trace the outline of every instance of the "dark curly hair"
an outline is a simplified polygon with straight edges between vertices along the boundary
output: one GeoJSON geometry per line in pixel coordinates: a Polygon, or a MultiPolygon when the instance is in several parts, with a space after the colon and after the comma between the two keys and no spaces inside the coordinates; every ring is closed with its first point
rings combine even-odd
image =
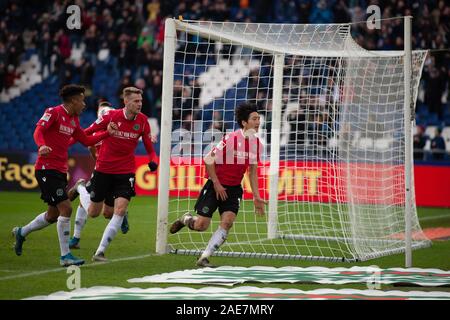
{"type": "Polygon", "coordinates": [[[236,108],[235,113],[236,120],[241,128],[243,128],[242,121],[244,121],[248,122],[251,113],[256,112],[258,112],[258,108],[255,104],[248,102],[246,102],[241,104],[236,108]]]}
{"type": "Polygon", "coordinates": [[[73,84],[69,84],[64,86],[60,89],[59,94],[63,101],[67,101],[69,98],[83,93],[84,95],[85,91],[85,88],[82,86],[73,84]]]}

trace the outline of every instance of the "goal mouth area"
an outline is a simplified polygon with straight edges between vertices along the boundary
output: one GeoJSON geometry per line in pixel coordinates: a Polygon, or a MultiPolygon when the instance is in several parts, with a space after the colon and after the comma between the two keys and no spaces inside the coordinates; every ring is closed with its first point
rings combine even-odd
{"type": "MultiPolygon", "coordinates": [[[[214,252],[212,256],[221,257],[243,258],[264,259],[296,260],[330,262],[353,263],[366,261],[386,256],[397,254],[401,254],[405,252],[404,241],[394,240],[388,240],[393,244],[397,243],[404,246],[395,248],[377,251],[372,253],[353,257],[337,256],[333,257],[329,256],[293,254],[267,253],[249,252],[237,252],[221,250],[214,252]]],[[[171,248],[168,253],[182,255],[190,255],[200,257],[204,250],[192,249],[183,249],[171,248]]],[[[432,243],[430,240],[425,240],[421,241],[413,241],[412,246],[413,250],[421,249],[431,247],[432,243]]],[[[328,237],[328,241],[332,240],[341,241],[332,237],[328,237]]],[[[295,237],[289,237],[285,234],[284,239],[292,239],[295,237]]],[[[303,236],[303,240],[307,238],[311,239],[311,236],[303,236]]],[[[346,239],[347,241],[352,239],[346,239]]],[[[231,247],[233,244],[229,244],[231,247]]]]}
{"type": "MultiPolygon", "coordinates": [[[[291,254],[260,253],[238,252],[217,251],[211,256],[222,257],[244,258],[265,259],[297,260],[316,261],[339,262],[357,262],[357,259],[351,259],[343,257],[335,257],[313,256],[291,254]]],[[[203,252],[203,250],[197,250],[177,249],[173,249],[168,252],[171,254],[187,255],[200,256],[203,252]]]]}
{"type": "MultiPolygon", "coordinates": [[[[420,75],[425,59],[425,51],[402,50],[378,52],[368,50],[358,45],[351,30],[352,24],[309,25],[293,24],[266,24],[177,20],[168,18],[165,27],[165,38],[161,141],[163,146],[159,184],[157,253],[200,255],[207,245],[221,247],[216,256],[344,262],[356,262],[404,252],[407,258],[411,250],[429,246],[428,238],[414,237],[413,233],[422,233],[415,205],[410,148],[412,131],[408,113],[413,106],[409,101],[417,96],[420,75]],[[266,148],[257,167],[259,195],[268,202],[267,215],[263,218],[255,216],[252,201],[240,203],[239,212],[223,246],[210,239],[218,225],[212,222],[208,231],[200,233],[190,232],[188,228],[172,236],[168,232],[169,221],[176,221],[186,212],[191,212],[204,182],[205,168],[196,158],[201,158],[230,133],[239,129],[233,111],[244,102],[257,103],[260,119],[259,139],[266,148]],[[180,164],[179,157],[189,161],[180,164]]],[[[248,176],[243,176],[243,200],[251,200],[253,188],[248,176]]]]}

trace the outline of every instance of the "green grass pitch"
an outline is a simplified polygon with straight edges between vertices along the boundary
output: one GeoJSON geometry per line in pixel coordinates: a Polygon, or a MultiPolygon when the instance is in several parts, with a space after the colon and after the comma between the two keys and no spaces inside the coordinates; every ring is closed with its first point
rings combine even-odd
{"type": "MultiPolygon", "coordinates": [[[[130,284],[127,279],[162,273],[194,268],[196,257],[176,255],[155,255],[157,197],[136,197],[130,203],[130,232],[124,235],[119,232],[106,253],[111,262],[96,265],[89,260],[97,247],[107,222],[103,217],[89,220],[84,231],[80,250],[73,250],[74,254],[86,260],[86,264],[81,267],[81,287],[103,286],[138,287],[146,288],[151,286],[164,287],[174,286],[172,284],[130,284]]],[[[69,275],[65,269],[59,266],[59,248],[55,224],[43,230],[30,234],[24,244],[23,256],[17,257],[12,249],[14,241],[10,233],[14,226],[26,224],[38,214],[46,210],[37,193],[0,192],[0,299],[19,299],[39,295],[49,294],[58,291],[68,291],[66,283],[69,275]]],[[[404,254],[400,254],[352,264],[342,263],[299,261],[214,257],[214,263],[221,265],[246,266],[299,266],[350,267],[354,265],[376,265],[383,268],[396,267],[404,267],[404,254]]],[[[431,248],[413,251],[413,267],[450,270],[450,241],[435,241],[431,248]]],[[[435,227],[450,227],[450,209],[418,208],[422,228],[435,227]]],[[[290,284],[270,284],[274,287],[310,290],[324,287],[320,285],[290,284]]],[[[365,284],[354,284],[350,285],[328,285],[327,288],[346,288],[365,289],[365,284]]],[[[425,289],[419,288],[395,287],[396,290],[436,290],[436,288],[425,289]]],[[[72,229],[77,204],[78,200],[73,204],[72,229]]],[[[391,286],[383,285],[381,290],[391,290],[391,286]]],[[[439,288],[440,291],[450,291],[450,288],[439,288]]],[[[199,284],[190,286],[199,289],[199,284]]],[[[264,286],[264,284],[251,284],[257,286],[264,286]]]]}

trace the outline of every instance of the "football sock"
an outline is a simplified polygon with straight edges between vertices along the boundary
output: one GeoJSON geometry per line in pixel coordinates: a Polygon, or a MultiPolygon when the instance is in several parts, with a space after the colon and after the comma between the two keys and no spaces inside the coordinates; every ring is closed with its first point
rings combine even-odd
{"type": "Polygon", "coordinates": [[[101,252],[105,253],[104,252],[119,230],[123,220],[123,216],[121,216],[114,214],[112,218],[108,224],[104,232],[99,246],[95,254],[99,254],[101,252]]]}
{"type": "Polygon", "coordinates": [[[220,227],[219,227],[213,235],[209,241],[206,249],[201,256],[200,259],[207,258],[209,258],[213,253],[215,251],[223,244],[227,237],[228,233],[228,231],[220,227]]]}
{"type": "Polygon", "coordinates": [[[61,252],[61,256],[64,256],[70,252],[69,248],[70,228],[70,218],[68,217],[59,216],[57,222],[57,229],[60,246],[61,252]]]}
{"type": "Polygon", "coordinates": [[[30,233],[44,228],[50,224],[45,218],[46,212],[44,212],[40,214],[33,220],[28,224],[21,229],[21,234],[24,238],[25,237],[30,233]]]}
{"type": "Polygon", "coordinates": [[[87,218],[87,213],[85,209],[83,207],[79,206],[78,206],[75,220],[74,233],[74,237],[79,238],[81,237],[81,232],[85,225],[87,218]]]}

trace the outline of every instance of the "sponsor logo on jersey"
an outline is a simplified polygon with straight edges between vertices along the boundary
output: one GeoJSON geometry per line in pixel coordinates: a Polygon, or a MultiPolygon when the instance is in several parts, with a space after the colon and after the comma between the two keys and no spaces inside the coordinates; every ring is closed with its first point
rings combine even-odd
{"type": "Polygon", "coordinates": [[[59,130],[59,132],[64,134],[71,135],[73,134],[74,130],[75,129],[64,125],[60,125],[59,130]]]}
{"type": "Polygon", "coordinates": [[[102,116],[100,116],[100,118],[99,116],[95,122],[96,124],[100,124],[103,120],[102,116]]]}
{"type": "Polygon", "coordinates": [[[71,123],[73,126],[76,126],[76,124],[74,120],[72,118],[71,123]]]}
{"type": "Polygon", "coordinates": [[[123,131],[115,130],[113,134],[115,138],[130,139],[135,139],[139,138],[139,134],[131,132],[127,132],[123,131]]]}
{"type": "Polygon", "coordinates": [[[44,113],[44,114],[41,118],[41,120],[48,122],[51,117],[51,114],[49,113],[44,113]]]}
{"type": "Polygon", "coordinates": [[[138,129],[139,131],[140,125],[139,124],[135,124],[133,127],[133,129],[137,131],[138,129]]]}
{"type": "Polygon", "coordinates": [[[221,141],[216,147],[217,150],[222,150],[225,146],[226,145],[224,141],[221,141]]]}

